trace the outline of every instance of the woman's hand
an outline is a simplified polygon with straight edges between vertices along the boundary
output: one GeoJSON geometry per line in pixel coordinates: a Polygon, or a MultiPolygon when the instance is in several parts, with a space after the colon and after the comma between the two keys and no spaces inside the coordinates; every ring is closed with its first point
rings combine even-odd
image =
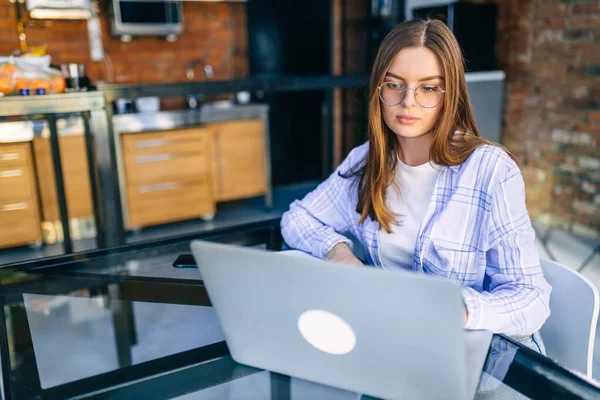
{"type": "Polygon", "coordinates": [[[334,261],[359,266],[363,266],[363,263],[354,255],[349,247],[346,243],[342,242],[337,244],[325,255],[324,260],[334,261]]]}

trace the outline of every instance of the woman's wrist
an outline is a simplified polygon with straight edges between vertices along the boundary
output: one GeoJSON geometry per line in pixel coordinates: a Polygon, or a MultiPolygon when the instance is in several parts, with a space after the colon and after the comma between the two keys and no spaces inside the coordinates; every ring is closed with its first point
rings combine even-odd
{"type": "Polygon", "coordinates": [[[338,243],[328,251],[324,258],[326,260],[334,260],[344,256],[344,257],[350,255],[348,254],[352,254],[352,252],[348,245],[344,242],[339,242],[341,243],[338,243]]]}

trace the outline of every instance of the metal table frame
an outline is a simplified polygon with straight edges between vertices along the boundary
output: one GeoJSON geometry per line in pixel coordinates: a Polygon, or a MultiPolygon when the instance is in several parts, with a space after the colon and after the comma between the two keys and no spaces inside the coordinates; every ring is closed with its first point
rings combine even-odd
{"type": "Polygon", "coordinates": [[[112,132],[112,104],[108,103],[101,92],[89,92],[54,95],[0,98],[0,117],[9,116],[23,116],[31,118],[44,118],[48,123],[52,153],[52,161],[54,169],[58,203],[64,235],[64,253],[72,253],[73,249],[64,184],[56,118],[56,114],[80,113],[83,119],[88,168],[97,234],[97,247],[102,248],[125,243],[118,188],[115,184],[116,178],[115,148],[112,132]]]}

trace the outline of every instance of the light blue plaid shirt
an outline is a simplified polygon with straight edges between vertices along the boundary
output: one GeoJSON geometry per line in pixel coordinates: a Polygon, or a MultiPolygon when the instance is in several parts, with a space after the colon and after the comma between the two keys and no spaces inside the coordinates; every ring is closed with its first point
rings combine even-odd
{"type": "MultiPolygon", "coordinates": [[[[543,277],[537,248],[534,242],[535,235],[526,209],[524,181],[516,163],[501,148],[488,145],[479,147],[462,165],[442,168],[434,188],[431,199],[417,238],[412,269],[416,272],[447,277],[462,283],[464,301],[468,312],[467,329],[481,329],[512,335],[529,335],[539,330],[549,315],[549,299],[551,288],[543,277]]],[[[379,222],[369,219],[358,225],[359,215],[356,210],[358,184],[354,178],[343,178],[337,173],[351,170],[362,164],[368,150],[368,142],[353,150],[333,174],[303,199],[294,201],[282,218],[281,226],[284,239],[289,246],[323,258],[336,243],[345,242],[352,248],[352,243],[344,234],[351,233],[363,244],[369,265],[381,266],[378,248],[379,222]]]]}

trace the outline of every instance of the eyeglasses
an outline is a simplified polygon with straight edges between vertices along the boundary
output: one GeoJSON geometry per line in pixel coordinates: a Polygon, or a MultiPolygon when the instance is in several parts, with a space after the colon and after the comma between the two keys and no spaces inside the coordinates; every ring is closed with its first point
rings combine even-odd
{"type": "Polygon", "coordinates": [[[439,86],[430,84],[422,84],[415,88],[409,88],[404,83],[392,82],[385,82],[378,87],[380,100],[385,104],[389,106],[394,106],[400,104],[404,99],[408,90],[413,90],[415,95],[416,102],[421,106],[425,108],[435,108],[441,101],[445,92],[439,86]]]}

